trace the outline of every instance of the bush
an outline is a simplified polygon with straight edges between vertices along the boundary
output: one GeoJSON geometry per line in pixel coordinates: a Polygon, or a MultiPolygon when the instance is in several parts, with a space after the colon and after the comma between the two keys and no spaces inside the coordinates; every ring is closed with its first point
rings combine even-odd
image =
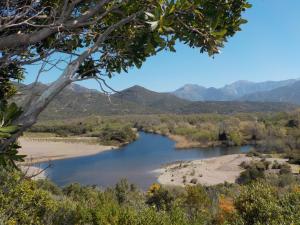
{"type": "Polygon", "coordinates": [[[21,173],[15,172],[9,172],[1,171],[0,178],[0,215],[6,215],[7,219],[6,223],[15,224],[33,224],[31,225],[45,224],[47,221],[52,219],[52,216],[56,211],[58,207],[57,203],[51,197],[48,192],[37,188],[34,182],[27,180],[22,179],[21,173]]]}
{"type": "Polygon", "coordinates": [[[254,149],[251,149],[246,155],[246,156],[251,157],[262,157],[262,154],[254,149]]]}
{"type": "Polygon", "coordinates": [[[236,131],[233,131],[229,133],[229,139],[235,144],[233,145],[238,145],[236,146],[242,145],[242,144],[244,141],[243,137],[240,132],[236,131]]]}
{"type": "Polygon", "coordinates": [[[272,166],[272,169],[279,169],[279,173],[282,174],[290,174],[291,172],[291,166],[289,164],[285,163],[282,164],[278,163],[279,162],[275,160],[272,166]]]}
{"type": "Polygon", "coordinates": [[[60,195],[62,194],[62,190],[51,181],[47,179],[40,179],[36,181],[37,188],[39,188],[49,192],[55,195],[60,195]]]}
{"type": "Polygon", "coordinates": [[[272,187],[264,183],[260,182],[255,182],[243,187],[239,196],[235,201],[235,207],[242,218],[244,222],[243,224],[249,225],[258,224],[266,224],[271,225],[286,224],[287,221],[284,220],[283,210],[278,199],[278,196],[275,191],[272,187]]]}
{"type": "Polygon", "coordinates": [[[272,169],[280,169],[280,165],[277,160],[275,160],[272,165],[272,169]]]}
{"type": "Polygon", "coordinates": [[[136,133],[132,130],[130,126],[113,127],[108,125],[102,129],[99,135],[100,141],[106,144],[113,144],[111,145],[118,144],[122,144],[131,142],[136,139],[136,133]]]}
{"type": "Polygon", "coordinates": [[[298,128],[299,126],[299,121],[297,120],[292,119],[288,121],[286,125],[287,127],[294,128],[298,128]]]}
{"type": "Polygon", "coordinates": [[[148,195],[146,202],[148,205],[155,206],[156,209],[159,210],[171,210],[172,205],[174,201],[174,196],[166,189],[157,184],[154,184],[149,188],[148,195]]]}
{"type": "Polygon", "coordinates": [[[279,173],[282,174],[290,174],[291,173],[291,169],[290,165],[289,165],[286,163],[282,164],[281,164],[279,173]]]}
{"type": "Polygon", "coordinates": [[[292,164],[296,164],[300,165],[300,152],[292,152],[288,154],[286,154],[286,158],[288,158],[288,162],[292,164]]]}
{"type": "Polygon", "coordinates": [[[254,180],[256,180],[260,178],[265,178],[265,174],[264,173],[269,167],[269,162],[265,161],[261,160],[263,161],[256,162],[252,162],[248,164],[246,163],[242,163],[241,166],[243,166],[246,170],[242,172],[238,178],[237,178],[236,182],[240,184],[245,184],[249,183],[254,180]]]}
{"type": "Polygon", "coordinates": [[[194,186],[187,186],[186,189],[186,195],[185,195],[183,204],[187,211],[187,214],[192,218],[205,218],[205,220],[209,220],[211,216],[210,211],[211,206],[212,208],[212,203],[204,187],[200,186],[201,185],[198,185],[194,186]]]}
{"type": "Polygon", "coordinates": [[[282,224],[280,225],[299,224],[300,222],[300,191],[297,189],[279,194],[278,193],[275,188],[266,183],[260,181],[258,182],[254,182],[250,184],[243,187],[240,194],[235,201],[235,207],[242,220],[239,224],[251,225],[254,224],[262,224],[275,225],[282,224]]]}
{"type": "Polygon", "coordinates": [[[122,179],[115,185],[114,192],[114,193],[119,204],[124,204],[129,206],[133,205],[135,206],[139,204],[142,200],[142,196],[135,185],[133,184],[129,184],[129,183],[126,179],[122,179]]]}

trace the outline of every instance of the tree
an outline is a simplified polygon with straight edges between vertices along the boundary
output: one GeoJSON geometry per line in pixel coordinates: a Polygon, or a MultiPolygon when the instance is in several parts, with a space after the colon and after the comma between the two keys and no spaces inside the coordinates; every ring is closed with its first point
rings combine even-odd
{"type": "Polygon", "coordinates": [[[248,185],[242,186],[240,195],[235,199],[235,207],[242,220],[239,224],[251,225],[254,224],[268,224],[272,225],[283,224],[299,224],[299,208],[300,196],[299,191],[295,190],[290,191],[281,193],[274,187],[266,183],[261,181],[256,181],[258,182],[253,182],[248,185]]]}
{"type": "Polygon", "coordinates": [[[9,146],[26,130],[36,122],[39,115],[45,108],[65,87],[73,82],[89,79],[95,79],[103,91],[107,93],[107,87],[105,79],[123,71],[127,72],[129,68],[134,67],[140,68],[145,60],[163,50],[175,51],[176,42],[182,42],[193,48],[199,48],[201,53],[206,52],[210,55],[217,54],[226,41],[240,29],[241,24],[247,22],[241,17],[244,10],[250,7],[246,0],[111,0],[45,0],[35,1],[12,0],[0,2],[0,69],[5,72],[1,76],[1,81],[15,79],[13,70],[23,71],[25,65],[39,63],[41,68],[37,77],[38,81],[40,73],[55,67],[61,68],[62,72],[58,79],[54,82],[39,96],[32,95],[26,104],[21,115],[12,122],[18,126],[18,131],[1,141],[0,152],[3,153],[9,150],[9,146]]]}

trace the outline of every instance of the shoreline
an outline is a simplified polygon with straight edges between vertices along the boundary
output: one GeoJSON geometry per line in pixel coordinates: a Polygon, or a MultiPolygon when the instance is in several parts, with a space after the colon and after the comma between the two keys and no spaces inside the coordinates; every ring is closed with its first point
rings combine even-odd
{"type": "Polygon", "coordinates": [[[163,133],[158,131],[154,131],[150,130],[146,131],[142,130],[142,132],[155,134],[160,135],[167,137],[175,142],[175,148],[178,149],[198,148],[205,148],[221,146],[223,145],[221,143],[216,141],[212,142],[203,143],[189,140],[184,136],[182,135],[177,135],[169,133],[163,133]]]}
{"type": "MultiPolygon", "coordinates": [[[[198,184],[210,186],[213,185],[221,184],[225,182],[234,183],[244,169],[239,166],[243,161],[248,163],[253,160],[261,160],[256,157],[249,157],[244,154],[233,154],[231,155],[226,155],[203,159],[177,162],[171,163],[153,171],[153,172],[158,173],[157,179],[158,183],[168,186],[179,186],[183,187],[187,185],[194,185],[198,184]]],[[[272,162],[276,160],[280,163],[286,162],[286,159],[276,158],[268,158],[265,160],[272,162]]]]}
{"type": "Polygon", "coordinates": [[[212,147],[221,146],[223,145],[217,142],[210,142],[204,143],[193,141],[188,140],[185,136],[179,135],[168,134],[167,137],[174,141],[175,143],[175,148],[180,149],[197,148],[207,148],[212,147]]]}
{"type": "Polygon", "coordinates": [[[251,145],[251,143],[247,142],[244,143],[240,145],[227,145],[225,144],[221,141],[212,141],[204,142],[192,141],[182,135],[178,135],[169,133],[163,133],[159,131],[155,131],[150,130],[146,131],[142,131],[142,132],[155,134],[160,135],[167,137],[175,142],[175,147],[176,149],[180,149],[199,148],[204,148],[223,147],[234,147],[232,146],[241,147],[247,145],[251,145]]]}
{"type": "Polygon", "coordinates": [[[22,155],[27,155],[24,162],[20,165],[28,165],[50,161],[62,159],[72,158],[84,156],[94,155],[102,152],[111,150],[119,148],[116,146],[107,146],[93,143],[93,142],[89,143],[87,139],[76,139],[76,142],[71,140],[67,138],[65,142],[63,138],[55,139],[27,138],[21,137],[23,138],[19,138],[20,145],[22,146],[19,152],[22,155]]]}

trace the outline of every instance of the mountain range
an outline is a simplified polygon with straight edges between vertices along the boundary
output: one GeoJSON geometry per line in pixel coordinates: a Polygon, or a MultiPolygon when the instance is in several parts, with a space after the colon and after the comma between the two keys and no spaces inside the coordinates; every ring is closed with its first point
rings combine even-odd
{"type": "Polygon", "coordinates": [[[294,83],[293,84],[276,88],[269,91],[263,91],[245,95],[241,98],[240,97],[240,101],[244,101],[273,102],[287,102],[296,104],[300,105],[300,81],[298,81],[294,83]]]}
{"type": "MultiPolygon", "coordinates": [[[[281,102],[257,102],[245,100],[235,101],[192,101],[180,98],[171,93],[161,93],[152,91],[140,86],[134,86],[114,94],[109,97],[98,91],[86,88],[76,84],[72,84],[64,90],[50,103],[45,111],[41,115],[41,119],[57,119],[81,117],[93,115],[117,115],[140,114],[159,114],[163,113],[182,114],[205,113],[219,113],[226,114],[240,112],[256,112],[279,111],[295,110],[298,106],[289,103],[281,102]]],[[[26,104],[28,96],[33,93],[37,98],[43,90],[47,88],[47,85],[38,82],[36,85],[30,84],[31,85],[18,84],[18,93],[13,100],[22,106],[26,104]]]]}
{"type": "MultiPolygon", "coordinates": [[[[276,81],[271,81],[261,82],[257,83],[248,81],[238,81],[220,88],[208,88],[194,84],[187,84],[171,93],[180,98],[192,101],[253,101],[265,101],[280,102],[284,101],[298,104],[300,101],[292,96],[286,97],[284,96],[287,94],[284,90],[289,88],[293,86],[295,91],[297,91],[296,85],[300,87],[300,80],[296,79],[288,79],[290,80],[276,81]],[[261,96],[265,96],[262,99],[261,96]],[[275,93],[278,94],[274,96],[275,93]]],[[[298,90],[299,94],[300,94],[300,89],[298,90]]]]}

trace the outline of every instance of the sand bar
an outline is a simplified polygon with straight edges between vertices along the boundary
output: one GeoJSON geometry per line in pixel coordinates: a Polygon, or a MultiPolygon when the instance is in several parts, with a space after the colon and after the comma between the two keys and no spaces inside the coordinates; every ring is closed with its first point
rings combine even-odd
{"type": "MultiPolygon", "coordinates": [[[[158,182],[164,185],[179,186],[191,185],[196,184],[209,185],[213,185],[220,184],[225,182],[234,183],[236,179],[240,174],[244,170],[239,166],[243,161],[248,162],[252,160],[259,160],[261,159],[248,157],[244,154],[235,154],[231,155],[227,155],[207,159],[187,161],[173,163],[155,171],[159,174],[158,178],[158,182]],[[190,182],[193,180],[195,182],[190,182]]],[[[271,162],[276,160],[280,163],[284,163],[287,159],[271,158],[266,159],[271,162]]]]}
{"type": "Polygon", "coordinates": [[[85,156],[96,154],[105,151],[118,148],[114,146],[106,146],[93,143],[75,142],[74,143],[70,142],[66,142],[54,140],[48,140],[28,138],[20,138],[19,141],[22,147],[19,152],[22,154],[27,155],[26,160],[26,164],[30,163],[45,162],[53,160],[85,156]]]}

